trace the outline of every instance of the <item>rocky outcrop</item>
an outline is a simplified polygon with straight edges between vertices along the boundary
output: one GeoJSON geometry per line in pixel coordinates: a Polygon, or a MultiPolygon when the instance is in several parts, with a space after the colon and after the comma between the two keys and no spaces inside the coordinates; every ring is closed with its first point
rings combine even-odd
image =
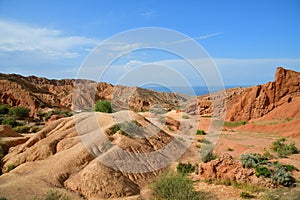
{"type": "Polygon", "coordinates": [[[256,119],[264,116],[283,105],[292,102],[295,98],[300,97],[300,73],[295,71],[284,69],[278,66],[275,76],[274,82],[270,82],[265,84],[247,88],[235,88],[226,90],[225,95],[219,95],[216,93],[209,95],[198,97],[198,101],[188,105],[186,109],[187,112],[192,114],[225,116],[225,121],[236,121],[256,119]],[[215,99],[214,103],[216,108],[212,109],[212,98],[215,99]]]}
{"type": "Polygon", "coordinates": [[[257,184],[265,186],[272,186],[272,184],[270,180],[260,178],[256,177],[255,169],[253,169],[243,168],[242,164],[238,161],[234,160],[229,154],[225,153],[219,158],[215,160],[213,160],[207,163],[201,163],[199,166],[199,176],[201,180],[210,180],[227,181],[240,183],[244,183],[257,184]]]}
{"type": "Polygon", "coordinates": [[[284,69],[279,67],[276,72],[275,78],[274,82],[270,82],[266,84],[253,87],[249,88],[246,88],[240,96],[234,97],[239,99],[238,103],[233,104],[230,102],[228,103],[233,105],[227,107],[226,119],[232,121],[244,120],[248,120],[262,117],[283,104],[292,102],[294,98],[300,96],[300,73],[290,70],[284,69]]]}

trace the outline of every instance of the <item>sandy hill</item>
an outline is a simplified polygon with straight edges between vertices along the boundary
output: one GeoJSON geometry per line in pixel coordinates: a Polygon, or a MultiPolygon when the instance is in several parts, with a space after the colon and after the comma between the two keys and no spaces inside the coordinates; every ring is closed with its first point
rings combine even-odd
{"type": "Polygon", "coordinates": [[[155,163],[160,163],[162,159],[166,159],[165,154],[160,157],[154,157],[155,161],[149,156],[149,160],[138,162],[135,155],[162,150],[173,140],[173,147],[172,154],[177,154],[177,150],[183,146],[182,142],[176,140],[170,135],[154,126],[151,122],[136,113],[127,111],[121,111],[113,114],[99,113],[80,113],[73,117],[65,118],[55,121],[33,136],[23,144],[10,148],[9,152],[3,159],[3,166],[2,170],[4,174],[0,176],[0,194],[9,199],[29,199],[39,196],[44,195],[49,188],[60,188],[61,191],[74,199],[81,199],[80,195],[88,199],[114,198],[138,195],[140,192],[140,187],[145,184],[145,180],[149,180],[157,175],[158,170],[153,170],[155,163]],[[145,137],[135,137],[123,132],[119,131],[114,134],[110,134],[110,130],[116,125],[116,119],[120,120],[124,120],[124,116],[128,115],[137,123],[142,127],[146,127],[145,134],[154,133],[145,137]],[[131,165],[124,161],[124,156],[128,156],[125,160],[127,161],[134,160],[131,165]],[[110,165],[105,162],[115,161],[115,165],[110,165]],[[127,172],[132,169],[134,173],[127,172]],[[139,171],[144,172],[148,173],[139,173],[139,171]]]}

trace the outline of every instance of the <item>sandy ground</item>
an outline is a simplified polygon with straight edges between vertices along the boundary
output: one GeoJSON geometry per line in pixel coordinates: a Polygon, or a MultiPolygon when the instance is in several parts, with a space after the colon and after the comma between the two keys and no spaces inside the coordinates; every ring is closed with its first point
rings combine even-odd
{"type": "MultiPolygon", "coordinates": [[[[262,125],[252,123],[250,124],[234,128],[223,128],[221,133],[217,138],[214,147],[214,151],[218,156],[226,152],[233,156],[235,159],[239,159],[241,154],[256,153],[263,153],[264,149],[268,149],[272,143],[272,142],[281,137],[287,137],[290,142],[295,142],[297,147],[300,149],[300,138],[298,133],[291,134],[291,131],[296,130],[297,132],[300,124],[298,119],[290,121],[281,121],[275,124],[270,124],[259,121],[262,125]]],[[[198,129],[209,133],[205,136],[196,135],[191,145],[178,161],[170,167],[175,170],[178,162],[188,162],[195,164],[200,162],[200,153],[201,144],[196,140],[208,138],[210,134],[209,129],[212,119],[194,116],[190,116],[190,120],[197,120],[198,129]]],[[[203,182],[199,182],[195,181],[194,185],[197,191],[215,194],[211,199],[241,199],[240,194],[243,190],[230,186],[210,184],[203,182]]],[[[286,158],[276,159],[280,162],[286,164],[291,164],[300,169],[300,154],[295,154],[286,158]]],[[[183,114],[173,112],[168,114],[169,115],[179,120],[183,114]]],[[[300,178],[300,172],[293,172],[294,177],[299,180],[300,178]]],[[[190,177],[196,180],[198,177],[190,177]]]]}

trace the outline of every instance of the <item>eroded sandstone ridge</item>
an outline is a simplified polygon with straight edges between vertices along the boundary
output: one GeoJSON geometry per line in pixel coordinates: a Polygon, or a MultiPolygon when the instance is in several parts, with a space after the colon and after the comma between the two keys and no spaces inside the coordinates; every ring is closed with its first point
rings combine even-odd
{"type": "Polygon", "coordinates": [[[189,99],[186,96],[173,93],[165,93],[148,90],[136,87],[116,86],[103,82],[97,83],[93,81],[85,80],[66,79],[60,80],[50,80],[45,78],[41,78],[33,76],[26,77],[14,74],[4,74],[0,73],[0,103],[12,106],[25,106],[31,109],[31,115],[35,116],[38,110],[45,108],[56,108],[73,110],[77,109],[73,107],[73,100],[78,107],[91,109],[94,104],[94,101],[107,99],[113,101],[114,109],[117,110],[130,109],[136,111],[146,111],[150,109],[155,105],[163,106],[161,108],[172,109],[178,108],[189,99]],[[79,89],[80,94],[79,98],[74,98],[74,85],[77,85],[76,89],[79,89]]]}
{"type": "MultiPolygon", "coordinates": [[[[77,194],[88,199],[114,198],[131,196],[140,194],[140,187],[148,180],[156,176],[159,171],[152,170],[152,164],[159,163],[160,159],[156,161],[152,159],[145,163],[132,163],[131,169],[136,171],[136,173],[132,173],[110,167],[99,159],[108,156],[110,162],[116,162],[116,167],[121,167],[124,162],[124,155],[119,152],[131,152],[134,154],[126,154],[134,158],[139,154],[144,154],[162,149],[172,141],[174,142],[174,137],[161,130],[152,136],[144,137],[133,137],[119,130],[113,133],[110,132],[116,124],[114,116],[120,114],[128,113],[141,127],[146,127],[151,130],[156,127],[145,118],[131,111],[121,111],[115,114],[99,113],[82,113],[78,114],[74,117],[62,118],[51,123],[24,143],[9,149],[9,153],[3,158],[3,166],[2,171],[4,174],[0,176],[0,193],[10,199],[24,199],[24,197],[30,199],[44,192],[39,189],[45,190],[54,187],[64,189],[72,199],[81,199],[77,194]],[[148,173],[138,173],[139,164],[144,167],[148,168],[148,173]],[[87,130],[94,127],[93,131],[87,131],[79,133],[79,130],[87,130]],[[83,142],[84,139],[89,140],[89,147],[87,147],[87,143],[83,142]],[[95,119],[99,122],[95,126],[95,119]],[[99,145],[104,142],[108,145],[99,145]],[[28,188],[34,192],[28,192],[28,188]],[[101,139],[104,137],[107,141],[101,139]]],[[[178,140],[173,151],[171,151],[176,153],[176,149],[181,148],[181,142],[178,140]]],[[[156,159],[165,158],[166,155],[163,154],[156,159]]],[[[125,165],[130,160],[129,156],[125,161],[125,165]]]]}
{"type": "MultiPolygon", "coordinates": [[[[300,73],[298,72],[278,67],[276,71],[275,78],[273,82],[246,88],[235,88],[226,90],[226,99],[222,95],[218,100],[218,93],[215,94],[216,98],[216,104],[220,105],[225,104],[227,108],[220,106],[216,106],[216,108],[213,112],[212,107],[211,95],[207,95],[198,97],[198,101],[188,105],[186,109],[186,112],[203,115],[221,115],[226,113],[225,118],[226,121],[237,121],[246,120],[246,121],[262,117],[274,110],[274,112],[284,106],[287,110],[292,105],[299,104],[295,102],[300,102],[300,73]]],[[[299,114],[299,107],[294,107],[293,109],[294,117],[299,114]]],[[[283,113],[284,116],[287,113],[283,113]]]]}

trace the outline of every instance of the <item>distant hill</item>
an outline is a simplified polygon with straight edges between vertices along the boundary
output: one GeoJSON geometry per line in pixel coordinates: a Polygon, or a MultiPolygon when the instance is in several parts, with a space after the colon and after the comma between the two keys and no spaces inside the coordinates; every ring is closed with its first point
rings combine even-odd
{"type": "MultiPolygon", "coordinates": [[[[74,91],[75,79],[52,80],[31,76],[26,77],[14,74],[6,74],[0,73],[0,103],[12,106],[25,106],[31,108],[31,115],[35,116],[38,110],[43,109],[56,108],[72,110],[73,96],[74,91]]],[[[93,81],[85,80],[80,80],[78,85],[83,85],[94,89],[95,91],[86,90],[76,91],[76,98],[74,98],[74,102],[76,102],[77,110],[89,108],[90,109],[94,101],[107,99],[108,100],[113,100],[114,109],[117,110],[130,109],[136,111],[147,111],[157,104],[168,110],[169,109],[175,109],[180,107],[180,105],[188,100],[186,96],[173,93],[166,93],[149,90],[136,87],[116,86],[103,82],[97,83],[93,81]]]]}

